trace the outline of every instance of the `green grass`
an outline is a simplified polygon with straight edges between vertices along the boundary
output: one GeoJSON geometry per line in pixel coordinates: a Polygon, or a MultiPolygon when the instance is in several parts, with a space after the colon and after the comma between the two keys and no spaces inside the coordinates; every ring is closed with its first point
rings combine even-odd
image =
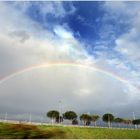
{"type": "Polygon", "coordinates": [[[44,130],[48,130],[54,128],[58,128],[64,132],[65,132],[65,137],[62,138],[77,139],[140,139],[140,130],[129,130],[117,129],[101,128],[86,128],[70,127],[54,126],[40,126],[40,128],[44,130]]]}
{"type": "Polygon", "coordinates": [[[16,138],[20,139],[27,138],[33,139],[34,138],[42,139],[40,138],[49,138],[56,139],[54,138],[61,139],[61,138],[68,139],[108,139],[140,139],[140,130],[128,130],[118,129],[100,128],[86,128],[72,127],[54,126],[50,126],[40,125],[36,126],[32,125],[14,124],[12,124],[0,123],[0,137],[1,139],[10,138],[16,139],[16,138]]]}

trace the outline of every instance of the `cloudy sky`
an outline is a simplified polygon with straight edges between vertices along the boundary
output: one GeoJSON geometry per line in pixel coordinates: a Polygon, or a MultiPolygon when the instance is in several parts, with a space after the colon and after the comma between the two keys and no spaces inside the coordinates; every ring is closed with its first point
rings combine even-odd
{"type": "Polygon", "coordinates": [[[84,113],[88,112],[93,113],[101,113],[110,112],[116,115],[131,116],[133,111],[140,116],[140,111],[137,110],[140,108],[140,2],[77,2],[62,2],[56,1],[58,2],[0,2],[0,112],[6,112],[13,113],[21,112],[44,113],[51,109],[58,109],[60,99],[61,101],[61,111],[74,110],[78,113],[84,113]]]}

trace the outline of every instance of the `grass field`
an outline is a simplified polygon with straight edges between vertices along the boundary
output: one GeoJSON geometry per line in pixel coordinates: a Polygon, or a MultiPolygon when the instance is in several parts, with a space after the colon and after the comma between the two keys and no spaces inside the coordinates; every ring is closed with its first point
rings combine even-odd
{"type": "Polygon", "coordinates": [[[0,123],[0,139],[7,139],[11,138],[16,139],[31,138],[29,139],[38,138],[38,139],[45,138],[55,138],[60,139],[58,138],[73,139],[90,139],[88,138],[97,139],[140,139],[140,130],[127,130],[117,129],[99,128],[86,128],[72,127],[54,126],[50,126],[40,125],[36,126],[32,125],[14,124],[0,123]]]}

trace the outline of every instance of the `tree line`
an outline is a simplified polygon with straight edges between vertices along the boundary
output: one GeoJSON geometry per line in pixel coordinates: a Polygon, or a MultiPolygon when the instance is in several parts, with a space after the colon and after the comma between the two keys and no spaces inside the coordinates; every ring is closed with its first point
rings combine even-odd
{"type": "MultiPolygon", "coordinates": [[[[101,118],[102,120],[108,124],[108,127],[111,127],[112,123],[114,122],[118,124],[118,125],[123,124],[132,125],[130,124],[136,125],[140,125],[140,119],[130,120],[132,119],[124,119],[119,117],[115,117],[113,114],[107,113],[102,116],[102,117],[96,114],[91,115],[89,114],[81,114],[79,118],[83,123],[83,125],[87,126],[91,124],[92,121],[94,124],[94,126],[97,126],[96,122],[101,118]]],[[[70,120],[72,125],[78,125],[79,121],[78,123],[78,114],[77,116],[76,112],[72,111],[67,111],[61,115],[60,115],[59,111],[55,110],[51,110],[49,111],[48,111],[46,115],[52,120],[52,123],[59,123],[63,122],[64,118],[66,120],[70,120]]]]}

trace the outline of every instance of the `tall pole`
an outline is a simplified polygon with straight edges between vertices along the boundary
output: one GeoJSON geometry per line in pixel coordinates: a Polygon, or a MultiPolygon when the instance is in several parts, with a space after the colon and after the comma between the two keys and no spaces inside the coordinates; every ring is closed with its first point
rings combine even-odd
{"type": "Polygon", "coordinates": [[[41,126],[43,122],[43,116],[41,116],[41,126]]]}
{"type": "Polygon", "coordinates": [[[135,113],[133,111],[133,118],[135,121],[135,113]]]}
{"type": "Polygon", "coordinates": [[[61,123],[61,100],[59,100],[59,123],[61,123]]]}
{"type": "Polygon", "coordinates": [[[109,118],[109,114],[108,117],[108,127],[110,127],[109,118]]]}
{"type": "Polygon", "coordinates": [[[7,111],[5,114],[5,121],[7,121],[7,111]]]}
{"type": "Polygon", "coordinates": [[[31,114],[30,112],[29,121],[31,124],[31,120],[32,118],[31,119],[31,114]]]}
{"type": "Polygon", "coordinates": [[[88,115],[90,115],[90,112],[87,112],[88,115]]]}
{"type": "MultiPolygon", "coordinates": [[[[133,111],[133,120],[135,120],[136,119],[135,114],[133,111]]],[[[137,128],[136,124],[135,127],[136,128],[137,128]]]]}

